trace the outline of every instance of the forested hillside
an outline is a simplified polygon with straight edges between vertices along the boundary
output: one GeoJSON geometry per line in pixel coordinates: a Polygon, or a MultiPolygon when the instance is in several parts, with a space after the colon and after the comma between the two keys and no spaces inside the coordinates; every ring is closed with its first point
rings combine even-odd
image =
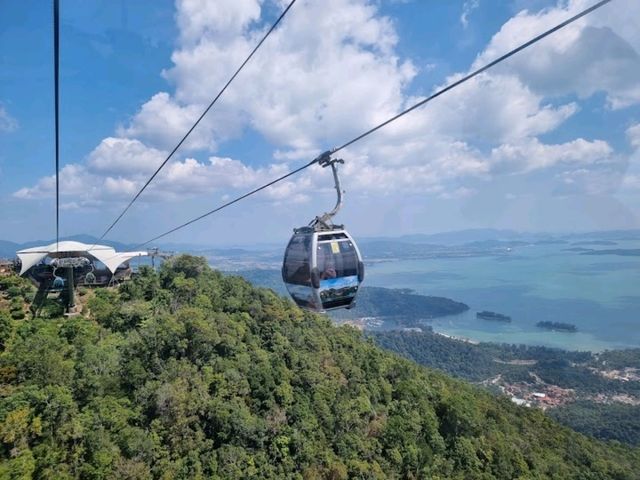
{"type": "Polygon", "coordinates": [[[388,331],[368,333],[379,345],[425,366],[437,369],[455,377],[486,385],[492,390],[511,384],[527,384],[531,387],[523,390],[539,391],[550,385],[571,390],[571,397],[559,407],[546,410],[549,415],[577,431],[605,440],[615,440],[635,446],[640,446],[640,406],[636,403],[640,395],[640,382],[608,377],[602,374],[604,368],[618,368],[637,367],[640,356],[637,349],[604,352],[596,354],[555,349],[539,346],[513,345],[489,343],[473,344],[445,337],[429,331],[417,332],[388,331]],[[621,405],[620,399],[629,403],[621,405]]]}
{"type": "Polygon", "coordinates": [[[62,318],[52,304],[42,309],[43,319],[15,313],[22,298],[32,293],[17,280],[6,281],[0,304],[0,433],[1,449],[0,478],[103,479],[293,478],[298,479],[397,478],[472,479],[550,478],[567,479],[639,479],[640,452],[617,444],[599,443],[558,425],[537,410],[526,409],[380,349],[351,327],[333,327],[327,318],[303,312],[269,290],[256,288],[238,277],[227,277],[209,268],[203,259],[182,256],[164,264],[159,274],[147,268],[131,282],[115,290],[87,291],[78,297],[84,305],[83,316],[62,318]]]}

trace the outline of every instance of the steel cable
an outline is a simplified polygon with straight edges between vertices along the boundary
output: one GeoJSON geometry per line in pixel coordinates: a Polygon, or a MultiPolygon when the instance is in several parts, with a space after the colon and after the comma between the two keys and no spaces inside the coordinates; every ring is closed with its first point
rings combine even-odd
{"type": "Polygon", "coordinates": [[[54,46],[54,123],[55,161],[55,173],[56,195],[56,252],[59,247],[59,0],[53,0],[53,24],[54,46]]]}

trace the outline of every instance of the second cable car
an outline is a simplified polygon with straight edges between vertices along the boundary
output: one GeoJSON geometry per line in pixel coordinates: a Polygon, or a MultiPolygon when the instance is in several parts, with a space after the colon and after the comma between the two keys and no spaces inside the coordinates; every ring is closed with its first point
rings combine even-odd
{"type": "Polygon", "coordinates": [[[354,240],[342,225],[335,225],[330,221],[342,205],[342,192],[336,166],[344,161],[338,159],[332,160],[328,152],[320,157],[319,162],[322,167],[331,166],[338,195],[337,203],[332,211],[315,218],[308,226],[294,229],[294,233],[286,249],[282,270],[283,280],[293,300],[302,308],[319,312],[341,308],[352,308],[360,285],[364,278],[364,266],[361,255],[354,240]]]}

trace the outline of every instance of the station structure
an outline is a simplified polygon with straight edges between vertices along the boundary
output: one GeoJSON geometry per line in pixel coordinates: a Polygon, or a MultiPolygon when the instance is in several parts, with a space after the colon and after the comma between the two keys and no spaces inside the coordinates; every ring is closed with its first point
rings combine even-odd
{"type": "Polygon", "coordinates": [[[19,272],[21,276],[31,279],[38,287],[40,292],[44,294],[51,291],[58,291],[65,292],[67,308],[70,312],[75,306],[74,289],[81,285],[95,287],[112,285],[131,278],[132,271],[130,264],[131,259],[149,256],[149,251],[138,251],[118,252],[112,247],[104,245],[90,245],[75,241],[61,241],[47,245],[24,249],[17,252],[19,272]]]}

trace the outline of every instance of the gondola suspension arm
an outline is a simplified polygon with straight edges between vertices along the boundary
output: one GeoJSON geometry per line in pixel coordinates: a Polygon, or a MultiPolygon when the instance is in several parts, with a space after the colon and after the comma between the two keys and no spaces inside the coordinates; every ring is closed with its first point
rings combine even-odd
{"type": "Polygon", "coordinates": [[[332,210],[316,217],[310,224],[310,226],[316,229],[332,229],[333,227],[332,218],[338,213],[342,206],[343,196],[344,191],[342,189],[337,166],[336,164],[344,164],[344,159],[331,159],[331,151],[327,151],[318,158],[318,163],[322,168],[331,167],[337,194],[337,199],[336,204],[332,210]]]}

